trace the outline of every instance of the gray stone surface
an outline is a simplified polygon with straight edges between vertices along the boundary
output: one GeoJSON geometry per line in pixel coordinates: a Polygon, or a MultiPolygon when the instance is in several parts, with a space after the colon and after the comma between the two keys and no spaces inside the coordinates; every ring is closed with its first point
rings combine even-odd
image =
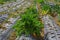
{"type": "Polygon", "coordinates": [[[47,15],[42,18],[44,22],[44,29],[45,35],[48,35],[44,37],[49,39],[47,40],[60,40],[60,28],[50,16],[47,15]]]}
{"type": "Polygon", "coordinates": [[[0,23],[2,23],[6,18],[7,20],[8,14],[3,14],[5,15],[1,15],[0,18],[0,23]]]}

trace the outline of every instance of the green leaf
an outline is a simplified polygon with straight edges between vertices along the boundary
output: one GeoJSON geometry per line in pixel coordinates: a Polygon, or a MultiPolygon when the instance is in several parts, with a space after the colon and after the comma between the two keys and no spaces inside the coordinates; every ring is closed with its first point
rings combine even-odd
{"type": "Polygon", "coordinates": [[[40,3],[44,1],[45,0],[35,0],[40,3]]]}

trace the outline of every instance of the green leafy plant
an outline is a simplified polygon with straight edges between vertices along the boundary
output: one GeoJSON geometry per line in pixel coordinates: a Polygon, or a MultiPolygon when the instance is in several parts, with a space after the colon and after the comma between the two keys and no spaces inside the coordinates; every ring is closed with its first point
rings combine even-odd
{"type": "Polygon", "coordinates": [[[15,0],[0,0],[0,4],[4,4],[4,2],[11,1],[17,1],[15,0]]]}
{"type": "Polygon", "coordinates": [[[44,0],[35,0],[39,3],[45,2],[44,1],[44,0]]]}
{"type": "Polygon", "coordinates": [[[51,7],[49,11],[51,16],[52,15],[54,17],[58,15],[56,14],[60,14],[60,9],[59,5],[54,5],[52,6],[51,7]]]}
{"type": "Polygon", "coordinates": [[[41,28],[43,28],[43,26],[42,22],[38,20],[38,14],[35,9],[31,8],[29,8],[25,11],[27,12],[23,12],[25,13],[21,15],[21,21],[20,19],[18,20],[17,21],[15,25],[13,27],[16,31],[17,35],[21,35],[23,32],[26,36],[27,35],[35,33],[39,36],[40,34],[41,28]]]}
{"type": "Polygon", "coordinates": [[[49,10],[48,14],[49,14],[53,16],[57,16],[55,15],[60,14],[60,8],[58,4],[54,5],[51,5],[43,3],[42,5],[41,3],[41,6],[42,10],[46,11],[49,10]]]}
{"type": "Polygon", "coordinates": [[[42,10],[45,10],[46,11],[50,9],[50,6],[47,4],[43,4],[42,6],[42,10]]]}

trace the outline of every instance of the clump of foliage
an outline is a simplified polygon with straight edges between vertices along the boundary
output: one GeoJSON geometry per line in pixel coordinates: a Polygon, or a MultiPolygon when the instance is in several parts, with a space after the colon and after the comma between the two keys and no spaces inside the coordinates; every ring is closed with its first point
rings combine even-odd
{"type": "MultiPolygon", "coordinates": [[[[43,3],[42,2],[41,7],[43,14],[45,10],[45,12],[48,10],[48,14],[52,15],[53,16],[57,16],[55,15],[60,14],[60,8],[58,4],[54,5],[51,5],[43,3]]],[[[46,14],[47,13],[45,13],[45,14],[46,14]]]]}
{"type": "Polygon", "coordinates": [[[41,10],[42,14],[43,15],[47,14],[50,10],[51,7],[47,4],[42,3],[41,6],[41,7],[42,12],[41,10]]]}
{"type": "Polygon", "coordinates": [[[15,0],[0,0],[0,4],[3,4],[8,1],[17,1],[15,0]]]}
{"type": "Polygon", "coordinates": [[[16,30],[17,35],[21,35],[23,32],[26,36],[27,35],[35,33],[39,36],[40,34],[41,28],[43,28],[43,26],[42,22],[38,20],[38,14],[36,9],[34,8],[29,8],[24,12],[25,13],[21,15],[21,20],[17,20],[16,24],[12,27],[16,30]]]}
{"type": "Polygon", "coordinates": [[[45,10],[46,11],[50,9],[50,6],[47,4],[43,4],[42,6],[42,10],[45,10]]]}
{"type": "Polygon", "coordinates": [[[36,0],[36,2],[40,3],[44,2],[44,0],[36,0]]]}
{"type": "Polygon", "coordinates": [[[35,5],[37,3],[44,3],[44,0],[34,0],[35,5]]]}
{"type": "Polygon", "coordinates": [[[59,14],[60,14],[60,9],[59,5],[56,5],[52,8],[59,14]]]}
{"type": "Polygon", "coordinates": [[[49,14],[54,17],[58,15],[59,13],[60,15],[60,9],[59,5],[53,5],[51,6],[50,7],[49,14]]]}

